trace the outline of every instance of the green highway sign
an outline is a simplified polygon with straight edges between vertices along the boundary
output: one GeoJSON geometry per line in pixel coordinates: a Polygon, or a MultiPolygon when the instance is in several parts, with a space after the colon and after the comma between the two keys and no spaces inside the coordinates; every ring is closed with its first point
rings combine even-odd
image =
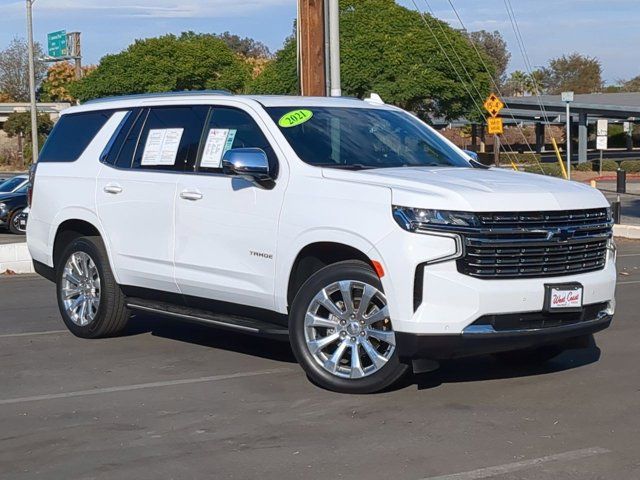
{"type": "Polygon", "coordinates": [[[67,35],[65,29],[60,31],[52,32],[47,35],[48,45],[48,53],[50,57],[62,57],[67,56],[68,52],[67,45],[67,35]]]}

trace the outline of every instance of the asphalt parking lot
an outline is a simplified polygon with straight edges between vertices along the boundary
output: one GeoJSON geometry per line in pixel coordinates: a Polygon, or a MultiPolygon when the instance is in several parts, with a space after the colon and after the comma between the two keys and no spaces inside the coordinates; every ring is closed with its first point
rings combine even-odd
{"type": "Polygon", "coordinates": [[[618,309],[612,328],[597,335],[597,347],[565,353],[541,369],[503,368],[488,357],[446,362],[438,372],[416,376],[395,390],[368,396],[347,396],[320,390],[306,379],[286,344],[153,317],[136,317],[125,337],[101,340],[81,340],[64,331],[55,303],[53,285],[33,275],[0,277],[0,478],[5,479],[169,479],[205,478],[238,479],[434,479],[640,479],[640,242],[620,242],[618,309]]]}

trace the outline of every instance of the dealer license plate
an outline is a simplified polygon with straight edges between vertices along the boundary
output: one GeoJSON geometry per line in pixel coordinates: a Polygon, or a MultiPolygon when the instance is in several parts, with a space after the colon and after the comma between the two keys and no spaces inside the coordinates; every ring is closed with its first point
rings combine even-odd
{"type": "Polygon", "coordinates": [[[578,283],[567,283],[563,284],[545,284],[545,292],[544,309],[547,311],[578,311],[582,309],[583,303],[583,286],[578,283]]]}

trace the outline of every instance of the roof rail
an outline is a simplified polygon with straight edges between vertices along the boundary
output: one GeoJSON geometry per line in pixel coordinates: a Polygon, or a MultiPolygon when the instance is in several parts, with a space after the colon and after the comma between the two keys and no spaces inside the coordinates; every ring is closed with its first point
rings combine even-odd
{"type": "Polygon", "coordinates": [[[231,96],[234,94],[227,90],[194,90],[192,91],[187,90],[183,91],[161,92],[136,94],[116,96],[111,96],[90,100],[83,103],[85,105],[89,104],[102,103],[134,99],[157,98],[180,96],[209,95],[216,95],[231,96]]]}

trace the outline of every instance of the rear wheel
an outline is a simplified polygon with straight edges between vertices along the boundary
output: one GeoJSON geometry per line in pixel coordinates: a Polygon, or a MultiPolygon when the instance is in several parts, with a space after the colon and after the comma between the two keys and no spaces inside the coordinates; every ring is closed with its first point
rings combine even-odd
{"type": "Polygon", "coordinates": [[[399,380],[408,370],[408,366],[400,363],[395,346],[395,336],[389,316],[387,303],[380,280],[368,264],[358,261],[344,261],[323,268],[308,279],[297,294],[291,309],[290,326],[292,348],[299,362],[312,381],[325,388],[343,393],[371,393],[384,389],[399,380]]]}
{"type": "Polygon", "coordinates": [[[58,305],[64,322],[70,331],[75,335],[82,338],[96,338],[116,335],[122,332],[126,326],[129,316],[124,297],[112,274],[105,247],[100,237],[80,237],[73,240],[65,249],[56,268],[56,278],[58,305]]]}
{"type": "Polygon", "coordinates": [[[531,366],[546,363],[564,352],[564,348],[558,345],[547,345],[545,346],[521,350],[502,352],[493,354],[494,357],[500,362],[506,365],[525,366],[529,365],[531,366]]]}

